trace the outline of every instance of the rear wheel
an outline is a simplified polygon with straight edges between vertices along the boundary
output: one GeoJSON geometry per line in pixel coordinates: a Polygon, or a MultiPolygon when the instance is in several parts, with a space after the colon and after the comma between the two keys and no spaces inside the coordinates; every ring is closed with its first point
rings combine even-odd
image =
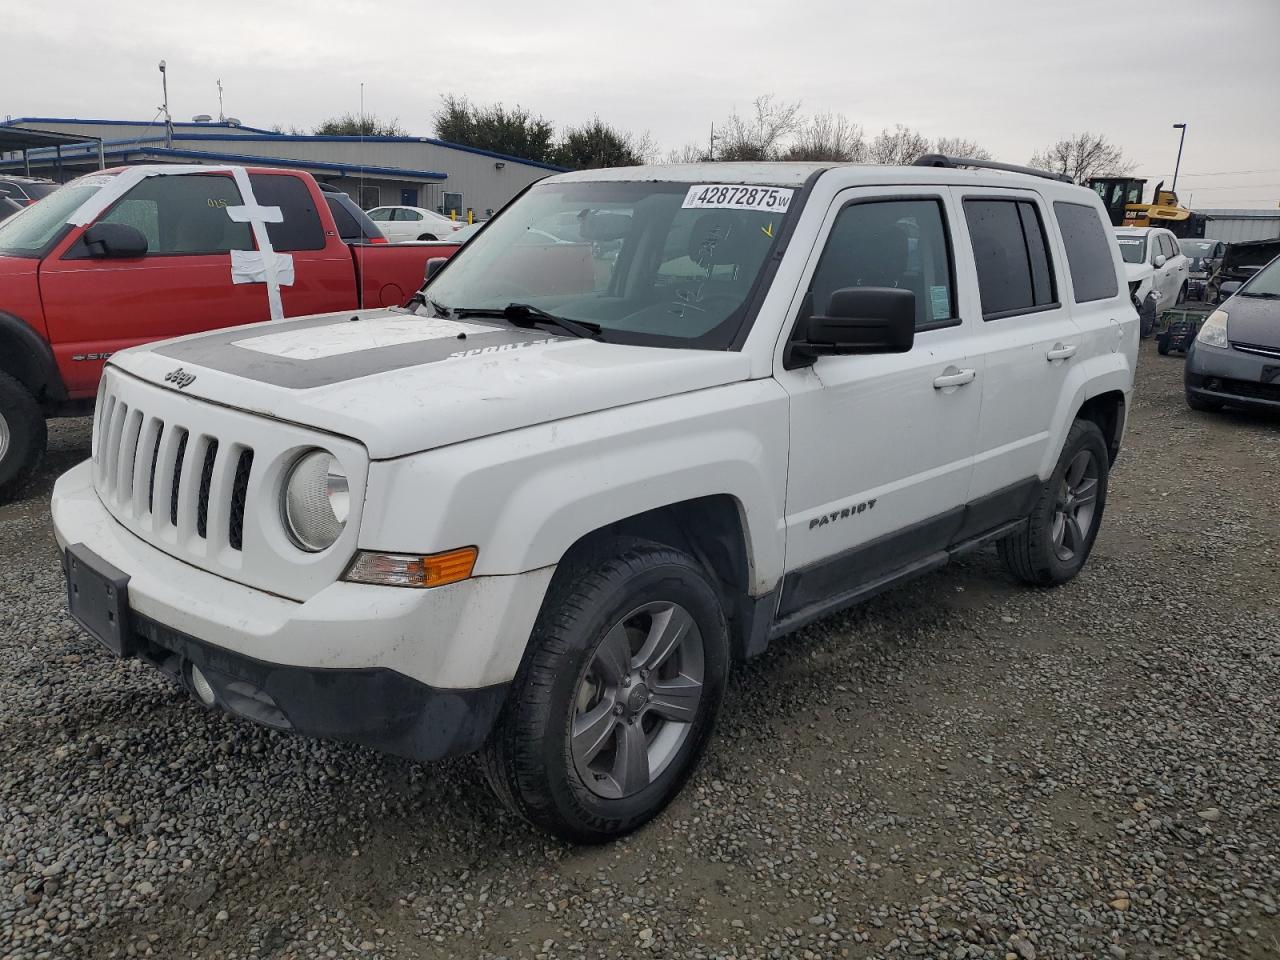
{"type": "Polygon", "coordinates": [[[423,234],[416,239],[422,241],[435,241],[439,238],[433,234],[423,234]]]}
{"type": "Polygon", "coordinates": [[[714,726],[728,673],[729,649],[725,617],[716,593],[698,562],[681,551],[630,537],[611,541],[605,548],[563,564],[552,584],[506,707],[482,755],[487,777],[504,803],[534,824],[574,842],[602,842],[636,829],[663,809],[686,782],[714,726]]]}
{"type": "Polygon", "coordinates": [[[1160,334],[1157,338],[1157,350],[1160,355],[1168,355],[1171,349],[1170,340],[1170,336],[1167,332],[1160,334]]]}
{"type": "Polygon", "coordinates": [[[1176,298],[1174,302],[1175,305],[1185,303],[1187,299],[1187,284],[1184,282],[1180,287],[1176,298]]]}
{"type": "Polygon", "coordinates": [[[45,451],[47,439],[45,419],[37,401],[22,384],[7,374],[0,372],[0,502],[6,501],[16,494],[37,467],[45,451]]]}
{"type": "Polygon", "coordinates": [[[1024,528],[999,543],[1000,556],[1009,570],[1024,582],[1041,586],[1057,585],[1072,579],[1084,565],[1095,541],[1105,506],[1109,465],[1107,446],[1101,430],[1091,421],[1077,419],[1072,426],[1055,470],[1041,491],[1024,528]]]}

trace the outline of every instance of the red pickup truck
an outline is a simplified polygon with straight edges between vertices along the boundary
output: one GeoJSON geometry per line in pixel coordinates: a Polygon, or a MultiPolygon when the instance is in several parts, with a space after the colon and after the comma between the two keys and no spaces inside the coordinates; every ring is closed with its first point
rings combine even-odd
{"type": "Polygon", "coordinates": [[[253,198],[260,207],[279,207],[282,217],[265,225],[270,246],[292,269],[292,280],[279,286],[284,317],[402,304],[421,286],[427,260],[453,252],[434,246],[346,243],[322,192],[309,173],[266,168],[229,169],[155,168],[143,176],[136,167],[110,170],[77,179],[0,224],[0,502],[13,492],[39,463],[46,443],[45,417],[86,414],[91,408],[105,359],[114,352],[137,344],[218,328],[271,319],[267,284],[232,268],[256,250],[253,223],[235,221],[228,212],[246,203],[235,178],[247,175],[253,198]],[[102,191],[123,185],[125,172],[138,181],[84,224],[86,204],[102,191]]]}

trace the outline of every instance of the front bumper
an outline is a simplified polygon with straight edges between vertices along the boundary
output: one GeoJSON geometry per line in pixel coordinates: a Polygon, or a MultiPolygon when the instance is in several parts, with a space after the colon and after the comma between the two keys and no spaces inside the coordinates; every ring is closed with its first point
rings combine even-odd
{"type": "Polygon", "coordinates": [[[1273,358],[1232,349],[1208,347],[1197,341],[1193,343],[1187,357],[1184,380],[1187,395],[1239,407],[1280,412],[1280,358],[1273,358]]]}
{"type": "Polygon", "coordinates": [[[90,464],[82,464],[61,477],[55,485],[52,510],[58,545],[80,544],[128,577],[128,605],[136,653],[191,688],[191,665],[198,667],[217,692],[217,706],[260,723],[305,734],[353,741],[414,759],[427,760],[476,748],[487,736],[518,666],[554,567],[512,576],[488,576],[425,591],[337,582],[300,603],[239,584],[183,562],[139,539],[113,519],[92,489],[90,464]]]}

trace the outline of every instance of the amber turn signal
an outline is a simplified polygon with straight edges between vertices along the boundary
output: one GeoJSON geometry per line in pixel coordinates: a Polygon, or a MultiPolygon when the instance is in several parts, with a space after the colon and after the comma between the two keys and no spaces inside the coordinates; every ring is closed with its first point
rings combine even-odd
{"type": "Polygon", "coordinates": [[[478,555],[478,549],[472,546],[430,555],[409,555],[361,551],[349,567],[343,579],[350,582],[418,588],[438,587],[470,578],[478,555]]]}

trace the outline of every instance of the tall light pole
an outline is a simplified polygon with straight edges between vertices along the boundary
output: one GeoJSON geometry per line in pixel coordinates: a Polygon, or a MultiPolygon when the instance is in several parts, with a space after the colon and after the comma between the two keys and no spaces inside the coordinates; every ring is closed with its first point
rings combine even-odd
{"type": "Polygon", "coordinates": [[[165,147],[171,149],[173,145],[173,126],[168,104],[166,63],[163,59],[159,61],[158,68],[162,78],[162,88],[163,96],[162,109],[165,120],[165,147]]]}
{"type": "Polygon", "coordinates": [[[1183,146],[1185,139],[1187,124],[1185,123],[1176,123],[1172,125],[1173,129],[1181,129],[1177,160],[1175,166],[1175,170],[1171,190],[1176,193],[1176,186],[1183,146]]]}

